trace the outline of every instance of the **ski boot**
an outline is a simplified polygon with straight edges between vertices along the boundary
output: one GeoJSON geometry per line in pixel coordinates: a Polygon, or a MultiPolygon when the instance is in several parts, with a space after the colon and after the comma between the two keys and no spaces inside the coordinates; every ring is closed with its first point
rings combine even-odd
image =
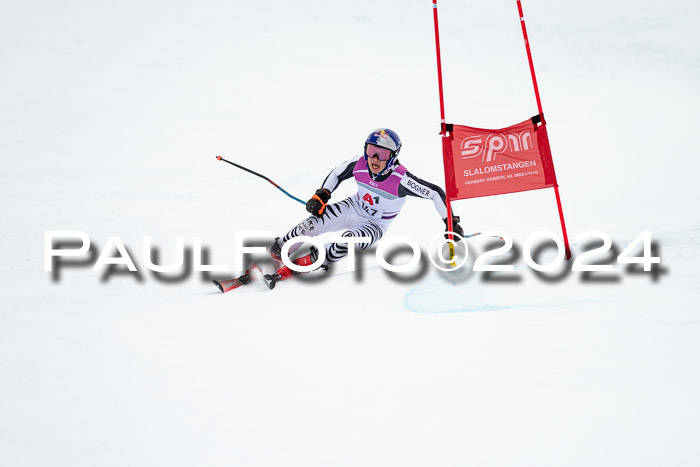
{"type": "MultiPolygon", "coordinates": [[[[273,289],[277,282],[288,279],[293,276],[296,272],[284,265],[273,274],[265,274],[263,277],[269,289],[273,289]]],[[[313,264],[318,258],[318,251],[313,245],[310,249],[310,254],[292,261],[299,266],[307,266],[313,264]]],[[[328,270],[328,266],[324,264],[325,265],[320,266],[321,269],[328,270]]],[[[270,253],[272,254],[272,247],[270,253]]]]}
{"type": "Polygon", "coordinates": [[[281,257],[281,246],[280,239],[278,236],[269,250],[270,255],[273,260],[273,264],[276,270],[277,269],[281,268],[284,264],[281,257]]]}

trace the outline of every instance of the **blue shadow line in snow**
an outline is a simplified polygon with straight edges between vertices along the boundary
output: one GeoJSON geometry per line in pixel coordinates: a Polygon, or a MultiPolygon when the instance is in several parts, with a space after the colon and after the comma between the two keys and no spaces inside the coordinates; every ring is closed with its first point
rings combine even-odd
{"type": "Polygon", "coordinates": [[[417,288],[413,288],[404,296],[404,307],[409,311],[422,314],[446,314],[509,310],[514,309],[538,307],[543,308],[558,307],[572,305],[576,305],[594,303],[601,303],[606,300],[600,299],[588,299],[574,300],[559,302],[534,302],[518,304],[499,305],[491,304],[482,304],[473,307],[459,308],[445,308],[441,309],[437,306],[433,309],[426,309],[426,307],[417,305],[411,303],[411,297],[417,292],[417,288]]]}

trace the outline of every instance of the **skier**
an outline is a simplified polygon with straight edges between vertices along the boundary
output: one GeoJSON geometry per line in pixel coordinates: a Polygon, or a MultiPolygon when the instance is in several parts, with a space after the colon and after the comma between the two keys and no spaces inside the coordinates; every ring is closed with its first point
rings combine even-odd
{"type": "MultiPolygon", "coordinates": [[[[387,127],[372,131],[365,141],[363,156],[356,156],[335,168],[325,179],[322,185],[306,204],[306,209],[311,215],[286,233],[281,239],[277,238],[269,251],[274,259],[281,259],[281,246],[295,236],[316,236],[327,232],[344,231],[342,237],[369,237],[371,241],[356,244],[360,250],[365,250],[380,240],[405,203],[407,195],[431,199],[444,222],[447,230],[463,235],[459,216],[453,216],[451,230],[447,225],[447,210],[444,190],[436,185],[420,179],[409,172],[397,159],[402,144],[398,135],[387,127]],[[357,193],[337,203],[328,204],[332,193],[341,182],[354,177],[358,187],[357,193]]],[[[348,254],[348,245],[344,243],[329,243],[325,245],[326,260],[321,267],[327,269],[329,263],[338,261],[348,254]]],[[[275,282],[289,278],[294,272],[286,266],[281,266],[273,276],[266,278],[275,282]]],[[[312,264],[317,260],[318,252],[315,247],[311,247],[311,253],[293,262],[302,266],[312,264]]],[[[290,254],[300,247],[300,242],[288,249],[290,254]]]]}
{"type": "MultiPolygon", "coordinates": [[[[402,144],[397,134],[388,128],[380,128],[369,134],[365,141],[363,156],[356,156],[335,168],[325,179],[322,185],[306,204],[306,209],[311,215],[286,233],[282,238],[278,237],[270,248],[270,253],[277,265],[281,265],[281,248],[284,243],[296,236],[315,236],[329,232],[344,231],[342,237],[369,237],[371,241],[356,244],[361,250],[365,250],[380,240],[405,203],[406,196],[414,196],[433,200],[436,209],[445,223],[446,230],[463,236],[463,230],[459,224],[460,218],[453,215],[451,229],[447,225],[446,193],[438,186],[420,179],[409,172],[397,159],[402,144]],[[328,204],[332,193],[341,182],[354,177],[358,186],[357,193],[337,203],[328,204]]],[[[337,262],[348,254],[348,243],[329,243],[325,245],[326,260],[320,268],[327,269],[330,262],[337,262]]],[[[260,272],[259,266],[253,265],[243,276],[225,283],[214,282],[223,292],[250,282],[252,271],[260,272]]],[[[283,264],[274,274],[264,276],[269,288],[273,288],[278,281],[287,279],[295,273],[283,264]]],[[[293,261],[302,267],[315,263],[319,253],[312,245],[310,254],[293,261]]],[[[297,243],[288,250],[290,255],[303,244],[297,243]]]]}

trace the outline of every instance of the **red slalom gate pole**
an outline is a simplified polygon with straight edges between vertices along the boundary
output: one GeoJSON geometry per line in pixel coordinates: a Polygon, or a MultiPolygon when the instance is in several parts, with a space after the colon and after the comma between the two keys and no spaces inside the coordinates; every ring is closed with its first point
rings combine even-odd
{"type": "Polygon", "coordinates": [[[444,108],[443,87],[442,81],[441,60],[439,37],[438,19],[437,10],[437,0],[432,0],[433,8],[434,25],[435,35],[437,66],[440,105],[441,127],[441,135],[445,136],[446,130],[445,112],[444,108]]]}
{"type": "MultiPolygon", "coordinates": [[[[437,0],[432,0],[435,36],[438,82],[440,107],[441,127],[440,134],[442,138],[446,138],[446,125],[444,103],[442,77],[438,22],[437,5],[437,0]]],[[[447,221],[447,230],[452,231],[452,215],[451,202],[446,195],[447,221]]],[[[450,242],[449,246],[450,260],[454,260],[454,244],[450,242]]],[[[448,233],[448,239],[453,241],[453,237],[452,233],[448,233]]],[[[445,186],[447,186],[447,178],[445,173],[445,186]]],[[[452,266],[456,265],[453,261],[452,266]]],[[[444,144],[443,146],[443,153],[444,151],[444,144]]]]}
{"type": "MultiPolygon", "coordinates": [[[[524,41],[528,58],[538,110],[541,117],[543,115],[543,111],[534,68],[525,22],[521,1],[522,0],[516,0],[523,34],[524,41]]],[[[568,261],[571,257],[571,253],[561,203],[558,186],[555,186],[554,189],[560,220],[563,236],[565,246],[566,258],[568,261]]]]}
{"type": "Polygon", "coordinates": [[[543,115],[543,112],[538,87],[530,48],[526,28],[521,2],[520,0],[516,0],[517,2],[523,35],[527,54],[536,98],[539,113],[543,115]]]}

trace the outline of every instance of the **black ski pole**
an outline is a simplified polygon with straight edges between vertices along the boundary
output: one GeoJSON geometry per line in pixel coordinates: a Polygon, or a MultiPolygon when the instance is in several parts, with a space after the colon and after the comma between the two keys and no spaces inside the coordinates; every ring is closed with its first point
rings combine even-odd
{"type": "Polygon", "coordinates": [[[270,183],[275,187],[281,191],[286,195],[302,204],[306,205],[307,203],[298,198],[293,196],[273,181],[267,177],[263,175],[249,169],[245,167],[225,159],[221,156],[216,156],[217,160],[226,162],[236,167],[254,175],[264,179],[270,183]]]}

